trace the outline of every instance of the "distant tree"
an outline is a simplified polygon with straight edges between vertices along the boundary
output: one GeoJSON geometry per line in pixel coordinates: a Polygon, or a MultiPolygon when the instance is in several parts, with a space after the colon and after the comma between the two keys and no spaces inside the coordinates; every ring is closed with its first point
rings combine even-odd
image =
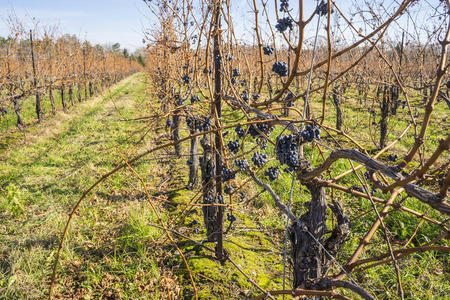
{"type": "Polygon", "coordinates": [[[114,51],[118,51],[119,50],[121,45],[119,44],[121,43],[116,43],[112,45],[112,50],[114,51]]]}
{"type": "Polygon", "coordinates": [[[144,58],[142,54],[139,54],[137,57],[137,62],[144,67],[146,66],[146,63],[144,58]]]}

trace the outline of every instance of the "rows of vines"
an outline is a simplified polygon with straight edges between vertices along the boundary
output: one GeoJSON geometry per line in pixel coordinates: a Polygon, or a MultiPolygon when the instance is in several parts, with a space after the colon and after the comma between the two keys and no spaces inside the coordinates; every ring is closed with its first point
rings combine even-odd
{"type": "Polygon", "coordinates": [[[402,299],[410,294],[402,285],[401,259],[416,252],[431,251],[449,252],[445,240],[449,238],[448,218],[450,207],[446,197],[450,184],[448,119],[432,112],[438,103],[450,107],[447,79],[449,34],[448,2],[442,1],[438,7],[418,12],[427,4],[408,0],[393,4],[388,9],[376,0],[359,4],[360,12],[348,15],[333,0],[318,2],[315,10],[306,15],[303,0],[290,7],[292,1],[251,1],[245,6],[251,27],[245,34],[234,29],[238,14],[231,1],[145,1],[155,17],[157,29],[148,34],[148,73],[156,89],[155,94],[172,141],[174,157],[186,160],[189,170],[188,189],[198,189],[199,194],[191,201],[202,205],[206,240],[215,243],[215,258],[220,261],[232,260],[233,253],[228,253],[222,242],[236,221],[236,211],[262,193],[270,193],[274,204],[286,218],[286,245],[283,266],[291,275],[283,274],[283,291],[266,291],[249,278],[262,293],[260,299],[280,294],[327,296],[340,297],[331,290],[337,287],[348,289],[367,299],[373,299],[372,292],[354,278],[354,273],[383,264],[392,264],[396,273],[398,297],[402,299]],[[420,219],[437,227],[437,234],[426,242],[416,240],[415,247],[406,247],[415,236],[408,236],[406,245],[395,247],[386,224],[399,213],[420,219]],[[351,236],[360,240],[350,257],[342,257],[339,253],[351,236]],[[409,201],[420,201],[436,212],[430,216],[408,207],[409,201]],[[387,253],[377,252],[371,242],[379,228],[387,253]],[[364,230],[356,230],[357,219],[372,214],[372,224],[364,230]],[[358,116],[359,127],[345,120],[350,107],[358,116]],[[301,209],[293,209],[293,203],[300,197],[299,193],[307,193],[309,200],[301,204],[301,209]],[[414,23],[418,14],[434,23],[428,27],[414,23]],[[432,122],[446,124],[429,139],[432,122]],[[280,177],[289,177],[291,185],[281,190],[280,177]],[[343,160],[347,162],[345,171],[334,166],[343,160]],[[372,254],[361,260],[363,252],[372,254]],[[357,130],[366,131],[363,139],[357,130]]]}
{"type": "Polygon", "coordinates": [[[99,45],[93,46],[88,42],[84,42],[72,35],[57,36],[55,28],[35,25],[33,29],[27,30],[23,24],[14,18],[9,18],[10,31],[8,38],[0,38],[0,105],[1,117],[6,118],[10,115],[15,115],[17,121],[16,125],[22,130],[27,121],[22,112],[25,102],[34,102],[34,118],[40,121],[46,113],[55,114],[60,107],[66,112],[69,107],[90,97],[140,69],[141,65],[135,60],[114,48],[109,50],[99,45]]]}
{"type": "MultiPolygon", "coordinates": [[[[316,2],[312,10],[305,2],[254,0],[239,4],[228,0],[144,0],[154,21],[145,33],[147,48],[147,75],[151,83],[153,110],[151,114],[141,118],[156,128],[164,123],[166,141],[126,160],[87,189],[73,210],[71,216],[93,188],[119,170],[130,167],[144,156],[166,150],[164,157],[185,162],[187,166],[186,188],[195,192],[187,207],[173,219],[166,221],[158,216],[158,227],[163,230],[181,258],[191,289],[185,287],[184,296],[198,298],[198,277],[191,272],[189,259],[179,247],[178,240],[189,240],[210,253],[212,260],[233,265],[253,286],[252,299],[271,299],[283,295],[348,299],[358,296],[367,299],[398,297],[404,300],[415,293],[403,284],[406,257],[425,252],[433,252],[441,263],[448,265],[450,205],[447,198],[450,185],[448,111],[449,107],[448,48],[450,42],[449,1],[439,1],[355,1],[349,9],[332,0],[316,2]],[[280,252],[282,290],[266,290],[232,258],[237,254],[228,250],[225,242],[248,212],[261,210],[261,198],[267,194],[281,219],[280,252]],[[376,287],[367,285],[362,275],[366,270],[389,264],[395,276],[395,295],[376,287]],[[179,232],[179,226],[195,209],[201,212],[204,223],[191,222],[192,235],[179,232]],[[397,220],[414,220],[415,230],[404,236],[396,224],[397,220]],[[424,226],[431,229],[429,235],[419,234],[424,226]]],[[[53,269],[53,287],[58,258],[64,241],[63,235],[53,269]]],[[[147,198],[152,201],[144,182],[147,198]]]]}

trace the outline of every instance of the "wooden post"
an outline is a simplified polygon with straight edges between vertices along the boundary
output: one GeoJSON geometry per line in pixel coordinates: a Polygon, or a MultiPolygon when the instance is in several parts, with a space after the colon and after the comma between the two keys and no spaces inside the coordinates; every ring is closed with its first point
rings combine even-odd
{"type": "Polygon", "coordinates": [[[87,77],[86,70],[86,49],[84,46],[83,51],[83,80],[85,95],[85,101],[88,97],[87,88],[87,82],[86,75],[87,77]]]}
{"type": "Polygon", "coordinates": [[[30,38],[31,56],[32,60],[33,80],[33,87],[35,91],[36,103],[35,109],[38,120],[40,122],[42,117],[41,112],[41,103],[40,94],[37,87],[37,73],[35,61],[34,52],[34,47],[32,30],[30,30],[30,38]]]}
{"type": "MultiPolygon", "coordinates": [[[[213,51],[214,59],[214,97],[213,114],[215,114],[216,120],[215,124],[218,129],[221,125],[221,82],[222,73],[221,67],[220,52],[221,30],[221,7],[222,3],[221,0],[216,0],[215,6],[214,25],[213,51]]],[[[217,131],[215,134],[215,149],[216,155],[215,159],[216,163],[216,198],[222,198],[222,180],[221,176],[222,172],[222,157],[223,155],[221,131],[217,131]]],[[[217,206],[217,212],[216,235],[217,237],[216,256],[219,260],[223,259],[224,252],[223,251],[223,226],[224,206],[217,206]]]]}

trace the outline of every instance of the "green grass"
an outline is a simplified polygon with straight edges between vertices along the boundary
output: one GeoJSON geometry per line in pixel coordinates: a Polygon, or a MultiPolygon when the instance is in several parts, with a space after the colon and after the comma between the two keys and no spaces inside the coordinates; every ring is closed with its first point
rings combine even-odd
{"type": "MultiPolygon", "coordinates": [[[[164,131],[164,119],[146,135],[149,124],[139,121],[123,121],[150,115],[158,104],[147,90],[150,85],[143,74],[135,74],[101,96],[76,105],[68,114],[61,112],[39,124],[29,125],[22,134],[13,130],[2,139],[0,181],[0,299],[41,299],[47,296],[52,262],[68,214],[84,190],[122,161],[118,151],[130,157],[154,145],[164,131]]],[[[57,277],[56,297],[60,298],[101,299],[106,298],[141,299],[182,298],[192,298],[193,291],[186,267],[175,248],[162,231],[150,225],[159,223],[139,181],[129,170],[121,170],[99,185],[82,204],[72,222],[61,256],[57,277]]],[[[285,219],[274,206],[271,197],[265,193],[252,201],[235,206],[233,212],[237,219],[224,241],[226,251],[235,262],[264,289],[282,289],[282,263],[285,219]]],[[[172,224],[172,228],[213,249],[214,244],[204,242],[205,232],[201,207],[194,206],[197,192],[184,189],[187,179],[186,159],[175,160],[170,156],[174,150],[170,148],[143,158],[133,166],[145,182],[164,222],[172,224]],[[191,225],[195,219],[199,225],[191,225]]],[[[258,290],[229,262],[222,264],[211,258],[213,254],[192,242],[175,236],[177,244],[186,256],[201,299],[241,299],[259,294],[258,290]]],[[[430,252],[412,255],[400,261],[404,288],[409,299],[430,299],[432,295],[445,298],[450,292],[449,256],[430,252]]],[[[355,218],[372,207],[368,201],[335,191],[333,197],[343,202],[347,213],[351,216],[351,237],[336,258],[343,264],[357,247],[360,238],[377,218],[374,212],[355,218]]],[[[355,274],[355,279],[380,298],[394,298],[396,286],[395,271],[390,263],[355,274]]],[[[360,115],[365,108],[349,100],[344,103],[344,131],[359,133],[351,136],[369,149],[376,147],[371,141],[366,119],[360,115]]],[[[405,243],[421,221],[403,212],[394,212],[385,221],[396,249],[405,243]]],[[[409,246],[417,246],[439,235],[440,228],[424,222],[409,246]]],[[[297,182],[294,186],[293,211],[299,216],[305,211],[304,204],[309,198],[308,191],[297,182]]],[[[387,251],[383,232],[379,229],[361,259],[387,251]]],[[[272,185],[283,201],[288,202],[291,177],[282,171],[280,177],[272,185]]],[[[403,205],[440,220],[444,218],[425,205],[402,194],[403,205]]],[[[406,126],[405,113],[401,111],[398,116],[390,119],[390,141],[406,126]]],[[[435,147],[435,137],[442,135],[442,127],[432,124],[426,144],[426,152],[435,147]]],[[[248,199],[261,190],[246,182],[240,173],[234,183],[236,187],[242,184],[248,199]]],[[[404,139],[391,151],[403,155],[412,141],[412,128],[404,139]]],[[[318,150],[307,145],[305,152],[315,165],[323,161],[318,150]]],[[[333,165],[332,176],[337,175],[350,168],[348,161],[342,160],[333,165]]],[[[328,103],[326,124],[334,126],[334,108],[328,103]]],[[[354,175],[348,175],[339,182],[348,186],[359,183],[354,175]]],[[[435,108],[439,119],[445,117],[445,108],[441,102],[435,108]]],[[[320,114],[321,103],[315,100],[312,104],[314,115],[320,114]]],[[[355,146],[339,137],[339,142],[346,147],[355,146]]],[[[239,118],[239,113],[229,110],[224,112],[239,118]]],[[[282,131],[277,128],[270,136],[274,138],[282,131]]],[[[269,144],[266,153],[273,154],[273,145],[269,144]]],[[[377,192],[376,196],[385,199],[388,195],[377,192]]],[[[33,117],[32,105],[26,116],[33,117]]],[[[226,141],[234,138],[233,130],[226,141]]],[[[277,165],[275,161],[270,161],[267,166],[277,165]]],[[[184,151],[190,146],[185,142],[184,151]]],[[[183,129],[182,136],[189,134],[183,129]]],[[[332,271],[339,271],[335,265],[332,271]]]]}
{"type": "MultiPolygon", "coordinates": [[[[103,97],[92,99],[77,106],[67,115],[60,115],[48,120],[39,128],[28,128],[19,142],[9,144],[2,156],[2,167],[0,171],[0,254],[0,294],[7,299],[30,298],[43,298],[48,292],[48,281],[53,255],[69,211],[82,192],[102,174],[111,169],[120,159],[117,150],[129,156],[144,148],[149,139],[145,139],[139,143],[140,133],[146,127],[142,123],[120,121],[125,118],[134,118],[138,112],[145,111],[146,78],[139,74],[122,81],[115,89],[105,93],[103,97]],[[46,132],[45,128],[54,125],[58,127],[55,131],[46,132]]],[[[142,288],[157,291],[158,287],[156,261],[151,250],[145,248],[146,242],[161,234],[145,224],[154,218],[141,195],[137,180],[128,172],[124,171],[112,177],[83,204],[72,224],[61,259],[57,295],[64,297],[80,295],[87,298],[110,294],[132,299],[139,296],[142,288]]],[[[137,164],[136,170],[145,177],[152,174],[153,161],[137,164]]]]}

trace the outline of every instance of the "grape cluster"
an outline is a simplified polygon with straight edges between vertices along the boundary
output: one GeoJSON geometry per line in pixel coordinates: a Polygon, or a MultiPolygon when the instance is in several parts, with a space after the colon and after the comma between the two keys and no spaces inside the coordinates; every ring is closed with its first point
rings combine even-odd
{"type": "Polygon", "coordinates": [[[184,100],[179,96],[181,95],[175,95],[175,105],[178,106],[182,106],[184,104],[184,100]]]}
{"type": "MultiPolygon", "coordinates": [[[[320,16],[324,16],[325,15],[328,13],[328,6],[326,1],[322,1],[318,6],[316,10],[316,13],[320,15],[320,16]]],[[[332,14],[333,10],[331,7],[331,12],[332,14]]]]}
{"type": "Polygon", "coordinates": [[[284,32],[288,27],[291,31],[293,28],[293,23],[291,18],[290,17],[286,17],[277,20],[277,24],[275,25],[276,29],[280,32],[284,32]]]}
{"type": "Polygon", "coordinates": [[[204,196],[203,201],[204,204],[210,204],[214,202],[214,198],[213,198],[212,194],[208,193],[208,194],[204,196]]]}
{"type": "Polygon", "coordinates": [[[275,148],[277,161],[278,159],[281,164],[285,164],[289,167],[287,171],[291,171],[295,169],[299,166],[299,155],[298,150],[299,142],[299,135],[290,134],[288,135],[282,135],[277,137],[276,150],[275,148]]]}
{"type": "Polygon", "coordinates": [[[191,103],[192,104],[198,101],[200,101],[200,97],[197,95],[192,95],[190,99],[191,103]]]}
{"type": "Polygon", "coordinates": [[[236,174],[235,173],[232,169],[229,169],[225,167],[222,170],[222,177],[223,181],[228,181],[235,178],[236,174]]]}
{"type": "Polygon", "coordinates": [[[245,79],[240,82],[240,83],[242,87],[245,87],[247,84],[245,79]]]}
{"type": "Polygon", "coordinates": [[[275,62],[272,67],[272,71],[279,75],[280,76],[285,77],[283,76],[287,76],[288,68],[286,63],[284,62],[275,62]]]}
{"type": "Polygon", "coordinates": [[[248,131],[252,137],[256,137],[260,135],[260,134],[256,128],[258,128],[254,126],[256,125],[251,124],[248,131]]]}
{"type": "Polygon", "coordinates": [[[264,54],[267,55],[272,55],[274,52],[274,48],[270,46],[264,46],[263,49],[264,54]]]}
{"type": "Polygon", "coordinates": [[[232,77],[231,80],[231,84],[234,85],[238,82],[236,78],[234,77],[232,77]]]}
{"type": "Polygon", "coordinates": [[[242,99],[247,103],[249,102],[249,99],[248,90],[244,90],[241,95],[242,99]]]}
{"type": "Polygon", "coordinates": [[[253,94],[252,97],[254,101],[255,99],[255,101],[259,99],[260,98],[260,94],[253,94]]]}
{"type": "Polygon", "coordinates": [[[237,140],[235,141],[230,141],[227,145],[228,149],[234,154],[236,154],[239,150],[239,141],[237,140]]]}
{"type": "Polygon", "coordinates": [[[357,191],[363,193],[364,193],[364,189],[362,187],[355,185],[354,185],[349,188],[352,190],[357,191]]]}
{"type": "Polygon", "coordinates": [[[321,135],[321,131],[320,128],[311,126],[312,125],[308,124],[305,129],[300,133],[303,140],[308,142],[312,142],[315,139],[319,139],[321,138],[320,133],[321,135]]]}
{"type": "Polygon", "coordinates": [[[264,150],[267,148],[268,143],[266,139],[262,138],[258,138],[258,143],[261,149],[264,150]]]}
{"type": "Polygon", "coordinates": [[[287,108],[288,107],[293,107],[295,105],[295,101],[291,100],[292,101],[288,101],[289,100],[294,98],[294,94],[290,92],[289,92],[285,98],[286,99],[284,100],[289,102],[286,103],[287,108]]]}
{"type": "Polygon", "coordinates": [[[194,220],[187,225],[190,227],[191,227],[198,224],[198,221],[196,220],[194,220]]]}
{"type": "Polygon", "coordinates": [[[234,77],[240,76],[241,75],[240,72],[239,68],[234,68],[232,71],[233,74],[231,75],[234,77]]]}
{"type": "Polygon", "coordinates": [[[216,196],[216,203],[223,204],[224,204],[224,199],[222,195],[220,194],[216,196]]]}
{"type": "Polygon", "coordinates": [[[182,79],[185,84],[189,84],[190,82],[190,77],[188,75],[184,75],[182,78],[182,79]]]}
{"type": "Polygon", "coordinates": [[[212,124],[210,119],[206,117],[202,118],[191,117],[187,117],[186,120],[186,124],[188,127],[189,128],[193,130],[197,129],[202,131],[206,131],[210,130],[212,124]]]}
{"type": "Polygon", "coordinates": [[[393,162],[394,162],[398,159],[398,155],[396,154],[389,154],[388,159],[393,162]]]}
{"type": "MultiPolygon", "coordinates": [[[[366,190],[366,189],[363,185],[362,187],[355,185],[354,185],[350,187],[350,190],[359,191],[357,192],[363,193],[367,193],[366,190]]],[[[374,196],[376,191],[378,190],[376,189],[372,189],[370,192],[371,195],[374,196]]]]}
{"type": "Polygon", "coordinates": [[[232,222],[236,221],[236,217],[233,215],[229,213],[227,213],[227,220],[231,222],[232,222]]]}
{"type": "Polygon", "coordinates": [[[203,120],[203,122],[201,126],[201,129],[202,131],[206,131],[210,130],[212,122],[210,121],[212,120],[206,117],[203,120]]]}
{"type": "Polygon", "coordinates": [[[263,134],[269,135],[273,129],[274,128],[270,126],[266,123],[259,123],[255,126],[254,124],[251,124],[248,131],[253,138],[262,136],[261,135],[260,132],[265,133],[263,134]]]}
{"type": "Polygon", "coordinates": [[[236,160],[235,161],[235,165],[238,167],[239,171],[244,172],[249,168],[248,162],[244,159],[238,159],[236,160]]]}
{"type": "Polygon", "coordinates": [[[198,128],[198,120],[194,117],[186,117],[186,126],[187,124],[188,128],[193,129],[198,128]]]}
{"type": "Polygon", "coordinates": [[[233,56],[229,53],[227,54],[226,55],[226,60],[229,61],[233,60],[233,56]]]}
{"type": "Polygon", "coordinates": [[[239,191],[239,196],[241,201],[245,199],[246,195],[246,192],[245,191],[241,191],[240,193],[239,191]]]}
{"type": "Polygon", "coordinates": [[[265,175],[268,177],[271,182],[275,181],[277,179],[279,172],[279,168],[278,166],[276,167],[270,167],[265,171],[265,175]]]}
{"type": "Polygon", "coordinates": [[[290,1],[286,0],[280,0],[280,12],[287,12],[289,8],[289,4],[288,2],[290,1]]]}
{"type": "Polygon", "coordinates": [[[246,131],[241,127],[239,126],[235,128],[235,131],[239,138],[240,138],[244,136],[246,131]]]}
{"type": "Polygon", "coordinates": [[[229,194],[228,195],[232,194],[234,189],[232,188],[234,187],[232,187],[227,184],[225,184],[224,189],[225,194],[229,194]]]}
{"type": "Polygon", "coordinates": [[[268,160],[268,158],[266,154],[259,152],[255,152],[252,158],[252,162],[258,167],[262,167],[268,160]]]}

